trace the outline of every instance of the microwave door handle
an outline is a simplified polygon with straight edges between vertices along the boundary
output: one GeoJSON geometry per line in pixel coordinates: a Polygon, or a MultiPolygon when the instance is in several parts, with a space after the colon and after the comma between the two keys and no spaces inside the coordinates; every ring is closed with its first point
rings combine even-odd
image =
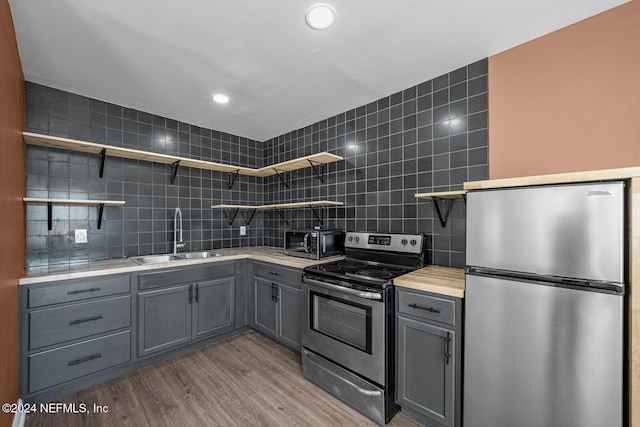
{"type": "Polygon", "coordinates": [[[353,295],[358,297],[367,299],[372,300],[382,300],[382,295],[374,292],[370,292],[360,291],[345,287],[324,282],[313,279],[303,276],[303,282],[325,288],[331,290],[342,292],[346,294],[353,295]]]}
{"type": "Polygon", "coordinates": [[[303,240],[303,247],[305,252],[308,253],[309,253],[309,248],[308,239],[310,235],[310,233],[306,233],[303,240]]]}

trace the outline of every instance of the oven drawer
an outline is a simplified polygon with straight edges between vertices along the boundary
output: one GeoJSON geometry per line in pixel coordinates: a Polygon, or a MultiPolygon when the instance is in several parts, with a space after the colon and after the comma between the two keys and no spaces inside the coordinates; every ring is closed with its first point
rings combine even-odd
{"type": "Polygon", "coordinates": [[[397,295],[398,313],[410,315],[419,318],[431,321],[435,321],[455,326],[456,322],[455,302],[435,295],[428,295],[424,293],[417,293],[397,288],[397,295]]]}
{"type": "Polygon", "coordinates": [[[130,326],[131,322],[131,299],[129,295],[67,306],[35,311],[29,313],[29,349],[34,349],[96,334],[130,326]]]}
{"type": "Polygon", "coordinates": [[[322,357],[303,348],[302,357],[303,376],[323,389],[367,416],[381,425],[385,425],[385,399],[384,390],[368,382],[322,357]]]}
{"type": "Polygon", "coordinates": [[[290,284],[300,288],[302,279],[302,271],[300,270],[289,269],[272,264],[267,264],[258,262],[254,262],[254,275],[270,281],[275,281],[290,284]]]}
{"type": "Polygon", "coordinates": [[[29,392],[33,393],[40,390],[130,361],[131,357],[130,336],[130,330],[103,337],[47,351],[29,356],[29,392]]]}

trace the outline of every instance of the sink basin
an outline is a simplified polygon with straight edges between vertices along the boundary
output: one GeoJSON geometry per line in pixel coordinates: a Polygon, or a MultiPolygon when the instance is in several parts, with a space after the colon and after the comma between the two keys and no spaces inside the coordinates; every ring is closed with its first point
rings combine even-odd
{"type": "Polygon", "coordinates": [[[177,255],[185,259],[202,259],[206,258],[224,256],[224,254],[218,252],[210,251],[200,251],[196,252],[191,252],[181,253],[177,255]]]}
{"type": "Polygon", "coordinates": [[[164,255],[154,255],[140,256],[129,258],[132,261],[138,264],[154,264],[167,262],[184,259],[181,256],[172,254],[166,254],[164,255]]]}

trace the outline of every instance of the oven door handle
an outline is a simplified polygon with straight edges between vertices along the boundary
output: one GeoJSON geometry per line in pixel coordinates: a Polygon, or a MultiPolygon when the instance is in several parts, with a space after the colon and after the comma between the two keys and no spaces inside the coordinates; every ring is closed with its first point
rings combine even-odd
{"type": "Polygon", "coordinates": [[[320,281],[303,276],[303,282],[325,288],[331,290],[337,291],[363,298],[371,300],[382,300],[382,296],[380,293],[361,291],[355,290],[350,288],[337,285],[320,281]]]}

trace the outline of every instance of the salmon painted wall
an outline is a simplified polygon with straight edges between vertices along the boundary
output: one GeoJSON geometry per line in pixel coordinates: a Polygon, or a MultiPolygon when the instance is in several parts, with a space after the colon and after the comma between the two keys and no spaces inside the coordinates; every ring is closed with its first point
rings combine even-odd
{"type": "Polygon", "coordinates": [[[491,179],[634,166],[640,166],[640,0],[635,0],[489,58],[488,88],[489,104],[489,166],[491,179]]]}
{"type": "MultiPolygon", "coordinates": [[[[25,261],[25,210],[21,199],[25,193],[25,169],[24,146],[21,133],[24,128],[24,114],[25,108],[24,81],[8,0],[0,0],[0,170],[0,234],[2,241],[0,248],[0,403],[16,402],[18,398],[18,280],[23,272],[25,261]]],[[[13,420],[13,414],[0,413],[0,426],[10,426],[13,420]]]]}

